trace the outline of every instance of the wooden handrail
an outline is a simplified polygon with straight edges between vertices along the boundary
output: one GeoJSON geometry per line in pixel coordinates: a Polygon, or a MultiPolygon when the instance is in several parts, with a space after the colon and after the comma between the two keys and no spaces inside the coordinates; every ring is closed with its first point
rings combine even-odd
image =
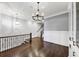
{"type": "Polygon", "coordinates": [[[29,34],[22,34],[18,35],[14,35],[4,36],[0,37],[1,38],[13,37],[20,36],[27,35],[31,35],[29,34]]]}

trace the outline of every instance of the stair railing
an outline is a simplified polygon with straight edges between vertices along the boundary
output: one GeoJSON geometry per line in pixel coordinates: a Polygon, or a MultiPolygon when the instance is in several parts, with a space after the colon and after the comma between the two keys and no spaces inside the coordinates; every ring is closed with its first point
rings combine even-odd
{"type": "Polygon", "coordinates": [[[0,37],[0,52],[5,51],[12,48],[19,46],[23,43],[26,42],[31,44],[32,38],[32,33],[28,34],[24,34],[16,35],[6,36],[0,37]]]}

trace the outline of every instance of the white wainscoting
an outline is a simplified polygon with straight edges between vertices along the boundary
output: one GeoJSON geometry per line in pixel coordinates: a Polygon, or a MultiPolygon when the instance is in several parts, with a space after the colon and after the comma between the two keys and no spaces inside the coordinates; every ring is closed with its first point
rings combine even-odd
{"type": "Polygon", "coordinates": [[[68,38],[69,34],[68,31],[44,31],[44,41],[49,41],[47,42],[55,43],[61,45],[68,46],[69,44],[68,40],[70,39],[68,39],[69,37],[68,38]]]}

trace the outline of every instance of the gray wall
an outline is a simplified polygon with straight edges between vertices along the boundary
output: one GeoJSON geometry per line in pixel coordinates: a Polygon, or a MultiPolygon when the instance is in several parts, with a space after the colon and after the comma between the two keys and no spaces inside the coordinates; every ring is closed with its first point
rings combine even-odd
{"type": "Polygon", "coordinates": [[[46,41],[57,44],[67,46],[69,45],[68,41],[69,39],[69,37],[68,33],[69,35],[68,28],[68,23],[69,25],[68,20],[68,13],[60,15],[53,17],[49,18],[45,20],[44,29],[44,41],[46,41]]]}
{"type": "MultiPolygon", "coordinates": [[[[76,35],[76,40],[79,42],[79,6],[77,6],[78,10],[77,9],[77,14],[76,25],[77,30],[76,35]]],[[[79,44],[79,43],[78,43],[78,44],[79,44]]]]}
{"type": "Polygon", "coordinates": [[[55,31],[53,30],[58,31],[68,31],[68,14],[67,13],[65,14],[53,17],[50,18],[45,20],[44,29],[46,31],[55,31]]]}
{"type": "Polygon", "coordinates": [[[77,31],[79,31],[79,9],[77,12],[77,25],[76,23],[77,27],[77,31]]]}

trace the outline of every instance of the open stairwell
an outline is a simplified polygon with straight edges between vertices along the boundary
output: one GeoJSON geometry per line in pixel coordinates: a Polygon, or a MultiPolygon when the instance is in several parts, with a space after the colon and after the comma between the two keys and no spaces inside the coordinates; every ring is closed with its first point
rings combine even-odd
{"type": "Polygon", "coordinates": [[[3,57],[67,57],[68,55],[68,47],[59,45],[57,44],[52,43],[44,41],[42,41],[44,40],[39,37],[35,37],[31,39],[33,40],[30,41],[30,43],[25,43],[11,49],[6,50],[2,52],[0,52],[0,56],[3,57]]]}

